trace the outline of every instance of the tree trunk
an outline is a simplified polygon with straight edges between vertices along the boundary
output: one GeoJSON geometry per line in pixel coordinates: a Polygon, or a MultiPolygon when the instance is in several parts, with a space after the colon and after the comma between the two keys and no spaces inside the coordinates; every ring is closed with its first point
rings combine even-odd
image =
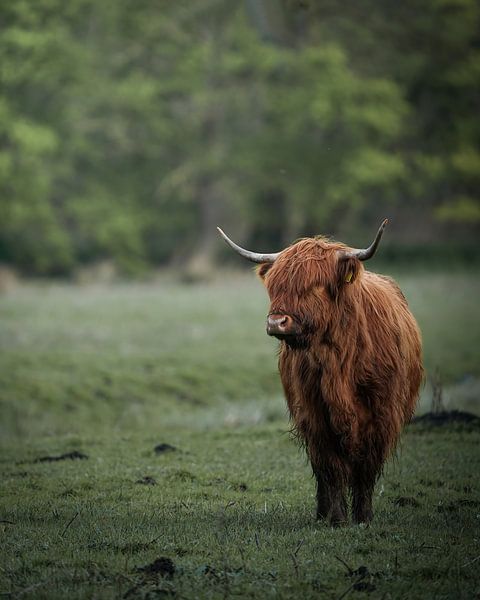
{"type": "Polygon", "coordinates": [[[217,183],[212,181],[208,181],[203,184],[199,190],[198,204],[199,218],[198,217],[199,229],[194,252],[187,261],[184,272],[185,278],[191,281],[196,281],[207,280],[213,277],[214,271],[215,256],[219,240],[216,228],[222,223],[223,209],[223,205],[221,193],[221,183],[217,183]]]}

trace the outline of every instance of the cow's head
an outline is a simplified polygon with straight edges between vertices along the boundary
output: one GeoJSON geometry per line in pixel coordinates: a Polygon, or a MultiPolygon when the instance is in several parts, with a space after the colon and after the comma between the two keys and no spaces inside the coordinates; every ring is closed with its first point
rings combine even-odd
{"type": "Polygon", "coordinates": [[[267,288],[271,303],[266,326],[267,333],[284,341],[292,348],[307,348],[313,336],[319,335],[325,338],[332,323],[339,315],[342,297],[356,280],[363,269],[362,263],[373,256],[377,248],[388,220],[386,218],[381,225],[373,242],[368,248],[359,250],[350,248],[341,243],[333,242],[321,237],[301,239],[284,250],[273,254],[264,254],[248,251],[234,243],[219,227],[218,230],[223,239],[237,252],[249,261],[259,264],[258,273],[267,288]]]}

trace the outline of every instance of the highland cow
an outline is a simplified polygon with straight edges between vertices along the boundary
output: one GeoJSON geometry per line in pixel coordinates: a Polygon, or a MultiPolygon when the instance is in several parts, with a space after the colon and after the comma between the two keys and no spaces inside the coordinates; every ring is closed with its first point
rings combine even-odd
{"type": "Polygon", "coordinates": [[[365,270],[362,263],[374,255],[387,222],[384,220],[372,245],[365,250],[356,250],[322,237],[302,239],[277,254],[261,254],[242,249],[218,229],[224,240],[240,255],[259,265],[258,272],[267,289],[271,303],[267,321],[267,334],[280,339],[279,370],[294,430],[306,449],[317,484],[317,517],[336,525],[347,522],[347,493],[351,490],[353,522],[370,522],[373,516],[372,499],[375,484],[386,460],[397,444],[402,428],[413,415],[423,375],[420,332],[400,289],[391,278],[365,270]]]}

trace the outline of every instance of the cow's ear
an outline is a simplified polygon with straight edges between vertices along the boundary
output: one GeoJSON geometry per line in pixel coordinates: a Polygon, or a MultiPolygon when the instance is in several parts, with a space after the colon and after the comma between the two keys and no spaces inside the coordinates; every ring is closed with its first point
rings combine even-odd
{"type": "Polygon", "coordinates": [[[273,263],[262,263],[257,269],[257,273],[259,277],[263,280],[264,280],[266,275],[270,269],[272,267],[273,263]]]}
{"type": "Polygon", "coordinates": [[[351,257],[347,258],[340,258],[338,262],[337,273],[337,290],[342,289],[345,285],[352,284],[357,277],[360,269],[360,261],[356,258],[351,257]]]}

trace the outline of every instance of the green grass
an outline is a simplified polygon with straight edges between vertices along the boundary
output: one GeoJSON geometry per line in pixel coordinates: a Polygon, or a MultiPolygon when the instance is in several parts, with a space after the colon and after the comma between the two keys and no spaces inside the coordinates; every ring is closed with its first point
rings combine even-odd
{"type": "MultiPolygon", "coordinates": [[[[222,598],[233,597],[332,598],[471,598],[480,592],[480,489],[480,431],[475,428],[428,430],[412,425],[405,434],[397,458],[390,462],[376,489],[374,525],[331,529],[314,520],[314,485],[303,453],[290,438],[276,367],[275,343],[265,335],[263,326],[268,303],[259,281],[242,275],[207,285],[182,286],[166,279],[155,284],[76,287],[57,285],[25,285],[0,299],[0,389],[2,438],[0,512],[0,595],[25,598],[222,598]],[[169,557],[177,568],[172,578],[137,570],[160,557],[169,557]],[[89,456],[86,460],[35,462],[38,458],[76,450],[89,456]],[[153,448],[160,443],[171,443],[177,450],[156,455],[153,448]],[[144,477],[153,478],[155,485],[145,483],[144,477]]],[[[452,407],[465,403],[478,412],[479,326],[476,304],[480,285],[470,274],[418,274],[398,278],[423,329],[427,368],[440,368],[452,407]]]]}
{"type": "Polygon", "coordinates": [[[26,596],[29,589],[33,598],[119,598],[138,585],[138,597],[147,597],[148,590],[174,590],[181,598],[270,597],[337,598],[358,579],[349,576],[339,557],[355,570],[364,565],[371,574],[363,582],[375,586],[374,598],[472,598],[480,583],[476,558],[480,553],[478,534],[480,517],[478,432],[436,433],[407,433],[400,458],[389,466],[378,486],[375,498],[376,519],[370,528],[352,526],[334,530],[314,521],[313,483],[302,455],[284,433],[284,427],[273,425],[204,432],[173,430],[142,436],[52,438],[10,445],[2,460],[4,487],[1,504],[3,524],[2,591],[26,596]],[[136,570],[160,557],[170,557],[178,571],[172,580],[145,576],[136,570]],[[79,448],[90,457],[86,460],[35,464],[34,458],[79,448]],[[177,451],[155,456],[153,446],[166,441],[176,446],[177,451]],[[156,485],[136,484],[146,476],[155,479],[156,485]]]}
{"type": "MultiPolygon", "coordinates": [[[[283,417],[284,411],[275,355],[276,343],[265,335],[264,324],[268,301],[261,284],[254,276],[243,275],[208,285],[184,286],[165,280],[155,285],[130,285],[77,287],[69,286],[24,286],[2,298],[0,304],[0,408],[2,416],[0,432],[4,435],[26,435],[83,431],[87,423],[90,430],[130,430],[159,425],[218,426],[227,421],[253,423],[283,417]]],[[[400,282],[419,321],[424,337],[426,369],[439,368],[454,406],[468,394],[473,411],[480,392],[480,328],[477,304],[480,293],[479,279],[467,274],[419,275],[401,278],[400,282]]]]}

